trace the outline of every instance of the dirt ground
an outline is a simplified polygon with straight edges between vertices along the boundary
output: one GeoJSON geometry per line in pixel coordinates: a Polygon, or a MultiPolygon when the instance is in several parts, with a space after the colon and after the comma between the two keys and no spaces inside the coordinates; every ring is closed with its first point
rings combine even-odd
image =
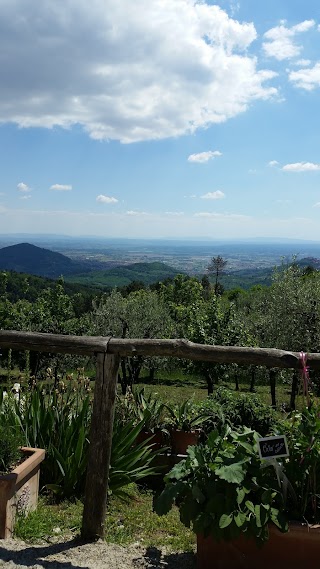
{"type": "Polygon", "coordinates": [[[102,541],[90,544],[84,544],[76,540],[51,543],[44,543],[40,545],[33,545],[17,540],[0,540],[0,568],[13,569],[102,569],[195,569],[195,556],[191,553],[178,553],[166,552],[165,549],[151,548],[146,549],[137,544],[126,548],[120,546],[107,544],[102,541]]]}

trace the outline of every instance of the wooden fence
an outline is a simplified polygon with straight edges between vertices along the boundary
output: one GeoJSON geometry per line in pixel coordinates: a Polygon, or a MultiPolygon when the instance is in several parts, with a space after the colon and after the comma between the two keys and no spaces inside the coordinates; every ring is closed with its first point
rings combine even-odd
{"type": "MultiPolygon", "coordinates": [[[[86,541],[105,536],[105,523],[109,468],[118,371],[121,356],[165,356],[218,363],[264,366],[270,368],[284,368],[301,369],[301,357],[299,353],[269,348],[258,348],[227,346],[215,346],[196,344],[183,339],[166,340],[160,339],[121,339],[110,337],[95,337],[62,335],[2,330],[0,334],[0,347],[10,348],[14,350],[30,350],[44,352],[96,356],[96,377],[90,437],[89,458],[87,471],[82,526],[82,536],[86,541]]],[[[308,367],[320,371],[320,354],[308,354],[308,367]]]]}

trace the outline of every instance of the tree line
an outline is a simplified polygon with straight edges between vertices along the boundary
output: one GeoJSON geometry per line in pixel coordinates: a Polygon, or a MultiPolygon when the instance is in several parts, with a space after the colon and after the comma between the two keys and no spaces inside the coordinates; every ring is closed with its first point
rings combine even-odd
{"type": "MultiPolygon", "coordinates": [[[[271,286],[255,286],[246,291],[239,289],[225,292],[219,281],[226,268],[226,261],[219,256],[212,259],[202,279],[180,275],[151,287],[143,288],[132,286],[130,291],[114,289],[110,292],[101,292],[68,289],[62,278],[49,286],[39,289],[35,298],[27,295],[34,278],[25,274],[13,298],[8,286],[8,273],[0,274],[0,329],[7,329],[82,335],[99,335],[126,338],[185,338],[191,341],[204,344],[272,347],[293,351],[316,352],[320,351],[320,272],[302,269],[295,263],[274,270],[271,286]]],[[[151,378],[159,368],[170,368],[170,361],[134,356],[122,359],[119,378],[123,391],[138,380],[142,370],[147,370],[151,378]]],[[[79,363],[72,356],[50,357],[31,352],[27,364],[30,369],[30,375],[41,377],[49,360],[56,377],[79,363]]],[[[180,361],[180,365],[186,373],[191,372],[205,379],[210,394],[220,379],[233,372],[228,365],[180,361]]],[[[254,386],[255,370],[245,370],[250,374],[252,390],[254,386]]],[[[24,360],[22,354],[18,359],[18,364],[23,367],[24,360]]],[[[234,374],[237,388],[239,369],[234,374]]],[[[2,367],[8,354],[2,353],[2,367]]]]}

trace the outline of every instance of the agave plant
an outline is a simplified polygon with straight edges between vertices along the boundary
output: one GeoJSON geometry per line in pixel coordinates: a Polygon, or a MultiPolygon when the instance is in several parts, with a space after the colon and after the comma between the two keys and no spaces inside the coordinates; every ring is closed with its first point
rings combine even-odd
{"type": "Polygon", "coordinates": [[[208,416],[208,414],[204,409],[200,410],[199,406],[195,405],[192,400],[186,400],[181,403],[171,408],[167,406],[170,416],[170,424],[177,430],[181,430],[186,432],[190,432],[197,427],[201,427],[208,416]]]}
{"type": "Polygon", "coordinates": [[[117,420],[114,424],[109,476],[109,494],[113,494],[123,498],[129,497],[124,488],[124,487],[131,483],[140,481],[145,477],[159,474],[161,468],[154,465],[154,459],[162,450],[154,450],[151,442],[152,436],[139,444],[135,444],[138,435],[145,427],[145,422],[143,418],[136,426],[132,420],[125,425],[121,425],[117,420]]]}
{"type": "MultiPolygon", "coordinates": [[[[60,390],[53,387],[46,390],[36,387],[23,395],[23,402],[5,398],[0,392],[0,425],[7,431],[14,428],[20,432],[24,445],[46,449],[46,458],[41,469],[41,486],[51,490],[59,499],[81,497],[84,489],[89,447],[91,412],[91,399],[86,390],[80,394],[81,386],[75,392],[71,383],[67,388],[61,386],[60,390]]],[[[136,482],[147,476],[155,474],[160,470],[151,464],[156,454],[148,440],[136,446],[134,444],[140,431],[145,428],[145,417],[136,425],[134,419],[123,425],[120,421],[115,420],[113,436],[109,486],[111,494],[124,495],[123,487],[131,482],[136,482]]]]}
{"type": "Polygon", "coordinates": [[[156,431],[166,432],[165,425],[165,417],[168,407],[163,403],[152,393],[146,395],[144,387],[132,390],[134,414],[139,422],[144,421],[144,430],[154,433],[156,431]]]}

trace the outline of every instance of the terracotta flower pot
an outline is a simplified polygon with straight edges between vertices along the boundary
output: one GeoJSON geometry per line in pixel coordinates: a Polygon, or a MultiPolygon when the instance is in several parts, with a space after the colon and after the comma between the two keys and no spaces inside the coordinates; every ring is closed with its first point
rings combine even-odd
{"type": "Polygon", "coordinates": [[[13,532],[15,520],[16,512],[21,512],[26,513],[36,508],[38,497],[39,484],[40,464],[45,457],[45,451],[42,449],[36,449],[23,446],[22,451],[27,458],[11,472],[9,474],[0,476],[0,538],[3,539],[11,537],[13,532]]]}
{"type": "Polygon", "coordinates": [[[165,440],[163,432],[159,431],[153,433],[149,431],[141,431],[138,435],[136,441],[137,444],[139,444],[149,439],[150,439],[148,443],[148,444],[153,445],[153,450],[158,450],[166,446],[167,446],[165,440]]]}
{"type": "Polygon", "coordinates": [[[179,430],[173,430],[171,433],[171,441],[172,453],[178,455],[185,455],[187,450],[188,446],[195,445],[198,443],[199,435],[199,431],[190,431],[190,432],[179,430]]]}
{"type": "Polygon", "coordinates": [[[274,525],[269,528],[269,540],[259,548],[253,539],[248,539],[243,536],[233,541],[228,542],[224,541],[216,542],[210,537],[197,536],[197,569],[287,569],[320,569],[320,525],[314,526],[308,526],[304,524],[290,524],[288,533],[281,533],[274,525]]]}

